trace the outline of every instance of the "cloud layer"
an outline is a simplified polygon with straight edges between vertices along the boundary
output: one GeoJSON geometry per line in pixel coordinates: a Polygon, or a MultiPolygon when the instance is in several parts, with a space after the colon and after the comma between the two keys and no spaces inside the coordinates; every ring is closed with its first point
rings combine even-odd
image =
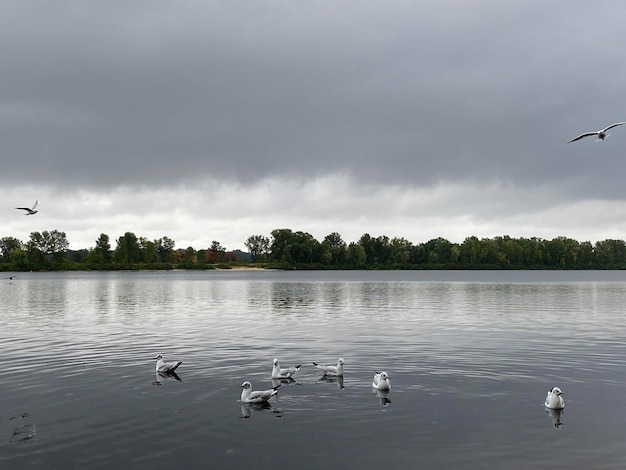
{"type": "Polygon", "coordinates": [[[626,5],[615,2],[461,1],[343,1],[228,1],[5,2],[0,17],[0,51],[4,64],[0,98],[1,186],[6,209],[0,212],[4,236],[27,237],[31,230],[58,229],[66,232],[73,248],[91,246],[101,231],[116,237],[128,230],[149,238],[163,235],[200,248],[216,239],[228,248],[241,248],[247,236],[282,227],[308,231],[319,238],[338,230],[349,242],[364,233],[404,236],[417,243],[439,235],[461,241],[466,235],[565,236],[580,239],[624,238],[620,216],[623,211],[626,131],[618,127],[602,145],[588,139],[566,146],[575,135],[626,119],[622,96],[626,79],[625,28],[626,5]],[[20,219],[13,208],[39,197],[42,201],[38,217],[20,219]]]}

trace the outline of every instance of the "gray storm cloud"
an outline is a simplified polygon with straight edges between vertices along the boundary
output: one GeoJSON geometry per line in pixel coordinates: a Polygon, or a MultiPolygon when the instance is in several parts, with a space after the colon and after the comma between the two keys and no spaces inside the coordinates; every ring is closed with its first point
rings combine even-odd
{"type": "MultiPolygon", "coordinates": [[[[4,60],[0,91],[0,148],[3,155],[0,174],[5,199],[42,197],[41,220],[63,227],[77,224],[73,204],[58,205],[88,193],[98,216],[88,226],[74,228],[87,241],[102,231],[141,230],[140,219],[158,235],[162,214],[175,214],[183,225],[199,224],[198,214],[219,218],[221,227],[233,220],[221,212],[236,214],[237,235],[222,232],[232,240],[279,226],[357,233],[374,232],[378,221],[397,216],[396,235],[499,234],[521,227],[553,235],[561,226],[574,236],[588,233],[584,214],[577,215],[578,228],[563,221],[551,225],[549,214],[564,214],[576,207],[594,207],[595,215],[606,213],[596,205],[622,202],[626,128],[615,128],[607,142],[582,141],[566,145],[575,135],[626,119],[622,96],[626,77],[625,30],[626,5],[611,1],[586,2],[493,1],[291,1],[287,0],[229,1],[49,2],[12,0],[0,6],[0,54],[4,60]],[[455,194],[430,200],[427,194],[455,194]],[[416,230],[433,223],[433,230],[416,230]]],[[[189,242],[218,238],[206,233],[218,229],[219,223],[193,235],[180,233],[189,242]]],[[[5,227],[28,234],[27,222],[7,219],[5,227]]],[[[611,234],[619,233],[609,220],[593,224],[611,234]]]]}

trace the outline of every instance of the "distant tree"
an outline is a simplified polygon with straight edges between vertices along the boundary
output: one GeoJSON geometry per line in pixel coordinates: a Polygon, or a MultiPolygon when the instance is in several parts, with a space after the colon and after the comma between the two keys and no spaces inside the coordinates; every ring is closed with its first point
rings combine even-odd
{"type": "Polygon", "coordinates": [[[347,262],[351,267],[356,268],[361,268],[365,267],[367,259],[364,247],[360,243],[352,242],[347,246],[347,262]]]}
{"type": "Polygon", "coordinates": [[[290,244],[293,237],[293,232],[289,229],[276,229],[271,232],[272,239],[270,245],[270,259],[274,261],[290,263],[291,261],[290,244]]]}
{"type": "Polygon", "coordinates": [[[478,263],[480,259],[480,241],[476,236],[466,237],[460,248],[460,262],[466,265],[474,265],[478,263]]]}
{"type": "Polygon", "coordinates": [[[429,240],[424,246],[426,252],[427,262],[434,265],[441,264],[447,264],[453,262],[452,244],[444,238],[438,237],[438,238],[429,240]]]}
{"type": "Polygon", "coordinates": [[[10,256],[11,261],[16,270],[20,270],[20,271],[28,269],[27,254],[25,250],[21,248],[16,248],[11,251],[10,256]]]}
{"type": "Polygon", "coordinates": [[[187,264],[192,264],[190,265],[196,264],[197,260],[196,255],[197,255],[196,251],[193,247],[189,246],[185,251],[183,261],[187,264]]]}
{"type": "Polygon", "coordinates": [[[226,250],[219,242],[214,240],[211,244],[208,250],[209,254],[209,258],[212,263],[219,262],[224,262],[225,260],[226,250]]]}
{"type": "Polygon", "coordinates": [[[390,260],[393,264],[401,266],[406,265],[409,259],[412,243],[404,238],[396,238],[391,239],[390,246],[390,260]]]}
{"type": "Polygon", "coordinates": [[[157,258],[157,248],[155,242],[147,240],[145,244],[143,252],[143,256],[144,262],[148,263],[152,263],[156,262],[157,258]]]}
{"type": "Polygon", "coordinates": [[[225,252],[226,250],[219,242],[214,240],[211,244],[209,249],[210,249],[215,252],[225,252]]]}
{"type": "Polygon", "coordinates": [[[19,239],[12,237],[4,237],[0,239],[0,252],[2,256],[2,260],[5,262],[11,262],[11,253],[13,250],[22,248],[22,243],[19,239]]]}
{"type": "Polygon", "coordinates": [[[252,258],[252,262],[260,261],[264,260],[269,253],[270,249],[270,239],[262,235],[253,235],[248,238],[244,244],[247,248],[252,258]]]}
{"type": "Polygon", "coordinates": [[[140,250],[137,236],[131,232],[126,232],[123,236],[118,238],[116,248],[113,254],[113,257],[116,263],[127,265],[139,262],[140,258],[140,250]]]}
{"type": "Polygon", "coordinates": [[[58,268],[65,262],[67,252],[69,247],[69,243],[64,232],[54,231],[32,232],[30,238],[26,245],[27,260],[33,269],[47,269],[51,263],[58,268]]]}
{"type": "Polygon", "coordinates": [[[596,242],[595,249],[595,254],[596,264],[604,268],[620,268],[626,265],[626,243],[622,240],[607,239],[605,240],[596,242]]]}
{"type": "Polygon", "coordinates": [[[294,233],[290,243],[290,248],[291,258],[294,263],[315,263],[320,262],[320,243],[310,234],[306,232],[298,231],[294,233]]]}
{"type": "Polygon", "coordinates": [[[112,253],[109,238],[107,234],[102,233],[95,242],[95,246],[91,251],[89,255],[89,261],[98,264],[107,263],[111,262],[112,258],[112,253]]]}
{"type": "Polygon", "coordinates": [[[201,249],[196,252],[196,257],[198,265],[199,264],[206,264],[208,261],[207,256],[209,251],[205,249],[201,249]]]}
{"type": "Polygon", "coordinates": [[[389,236],[381,236],[374,238],[367,233],[364,233],[359,240],[359,244],[363,247],[366,257],[366,263],[371,266],[389,264],[391,251],[389,236]]]}
{"type": "Polygon", "coordinates": [[[331,264],[335,266],[342,265],[346,262],[347,256],[347,244],[342,238],[340,234],[336,232],[332,232],[324,238],[321,244],[322,261],[326,264],[331,264]]]}
{"type": "Polygon", "coordinates": [[[166,236],[154,241],[156,249],[157,261],[165,263],[170,263],[174,262],[174,257],[175,241],[166,236]]]}

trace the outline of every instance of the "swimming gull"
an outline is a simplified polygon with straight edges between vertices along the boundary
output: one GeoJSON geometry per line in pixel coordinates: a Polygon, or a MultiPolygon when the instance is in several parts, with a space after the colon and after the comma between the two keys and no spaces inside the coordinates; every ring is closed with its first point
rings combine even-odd
{"type": "Polygon", "coordinates": [[[572,140],[568,142],[568,144],[590,136],[597,136],[599,141],[603,141],[609,135],[607,131],[615,127],[626,124],[626,122],[619,122],[610,125],[603,129],[598,131],[586,132],[580,135],[572,140]]]}
{"type": "Polygon", "coordinates": [[[271,378],[274,379],[288,379],[292,377],[301,367],[301,365],[294,366],[287,368],[280,368],[280,366],[277,358],[274,358],[273,362],[273,366],[271,378]]]}
{"type": "Polygon", "coordinates": [[[391,390],[391,385],[389,380],[389,376],[387,372],[384,371],[380,373],[375,372],[373,378],[372,387],[377,390],[391,390]]]}
{"type": "Polygon", "coordinates": [[[322,371],[325,376],[343,376],[344,371],[343,370],[344,362],[344,358],[339,358],[336,366],[334,365],[324,365],[313,362],[313,364],[318,370],[322,371]]]}
{"type": "Polygon", "coordinates": [[[545,403],[545,407],[549,409],[555,409],[557,410],[565,408],[565,403],[563,397],[562,398],[563,393],[559,387],[553,387],[548,393],[546,397],[545,403]]]}
{"type": "Polygon", "coordinates": [[[26,211],[25,215],[33,215],[37,213],[36,207],[38,206],[39,201],[38,198],[32,208],[22,207],[16,207],[15,209],[21,210],[25,210],[26,211]]]}
{"type": "Polygon", "coordinates": [[[243,389],[241,395],[241,403],[260,403],[267,402],[271,397],[275,396],[278,392],[279,385],[270,389],[261,391],[252,391],[252,386],[249,381],[245,381],[240,385],[243,389]]]}
{"type": "Polygon", "coordinates": [[[157,360],[156,367],[156,373],[171,373],[175,371],[182,363],[182,361],[164,362],[162,354],[159,354],[152,359],[157,360]]]}

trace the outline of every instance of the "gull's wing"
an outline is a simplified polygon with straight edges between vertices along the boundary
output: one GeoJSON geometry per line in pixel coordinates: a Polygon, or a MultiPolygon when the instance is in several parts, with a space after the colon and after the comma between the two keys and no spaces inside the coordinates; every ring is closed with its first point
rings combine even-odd
{"type": "Polygon", "coordinates": [[[268,400],[277,393],[277,389],[278,387],[270,389],[261,391],[252,391],[249,396],[248,399],[250,401],[255,401],[259,400],[266,401],[268,400]]]}
{"type": "Polygon", "coordinates": [[[37,199],[31,210],[33,210],[34,211],[38,205],[39,204],[39,200],[37,199]]]}
{"type": "Polygon", "coordinates": [[[620,122],[612,124],[604,129],[603,129],[602,133],[603,132],[609,131],[608,130],[618,126],[626,124],[626,122],[620,122]]]}
{"type": "Polygon", "coordinates": [[[583,138],[591,136],[598,135],[598,132],[588,132],[580,135],[572,140],[568,142],[568,144],[579,140],[583,138]]]}
{"type": "Polygon", "coordinates": [[[31,212],[32,210],[31,208],[21,207],[17,207],[14,209],[29,211],[27,212],[31,212]]]}

